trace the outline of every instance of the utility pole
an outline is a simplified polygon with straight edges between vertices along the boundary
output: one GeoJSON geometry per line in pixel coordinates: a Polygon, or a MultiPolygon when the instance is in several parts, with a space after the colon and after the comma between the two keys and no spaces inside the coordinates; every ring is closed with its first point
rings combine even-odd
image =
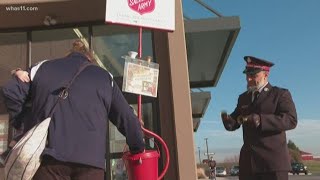
{"type": "Polygon", "coordinates": [[[199,160],[199,164],[201,164],[201,160],[200,151],[200,147],[198,147],[199,160]]]}
{"type": "Polygon", "coordinates": [[[208,146],[208,141],[207,143],[208,138],[205,138],[206,144],[207,158],[208,162],[209,161],[209,157],[208,146]]]}

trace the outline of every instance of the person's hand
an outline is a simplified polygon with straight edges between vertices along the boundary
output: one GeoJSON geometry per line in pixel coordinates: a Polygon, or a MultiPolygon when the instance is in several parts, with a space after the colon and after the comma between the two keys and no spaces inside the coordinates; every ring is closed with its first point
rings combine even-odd
{"type": "Polygon", "coordinates": [[[27,71],[19,70],[17,70],[14,75],[18,78],[23,82],[29,82],[30,81],[29,74],[27,71]]]}
{"type": "Polygon", "coordinates": [[[222,121],[228,121],[229,120],[229,116],[226,111],[221,111],[221,117],[222,121]]]}
{"type": "Polygon", "coordinates": [[[224,126],[226,130],[231,131],[235,130],[236,121],[229,115],[228,115],[226,111],[222,111],[221,114],[221,118],[224,126]]]}
{"type": "Polygon", "coordinates": [[[143,128],[144,126],[144,121],[141,119],[139,119],[140,124],[143,128]]]}
{"type": "Polygon", "coordinates": [[[259,115],[254,113],[255,114],[251,114],[247,116],[246,121],[242,122],[248,124],[256,128],[257,128],[259,127],[261,123],[261,119],[259,115]]]}

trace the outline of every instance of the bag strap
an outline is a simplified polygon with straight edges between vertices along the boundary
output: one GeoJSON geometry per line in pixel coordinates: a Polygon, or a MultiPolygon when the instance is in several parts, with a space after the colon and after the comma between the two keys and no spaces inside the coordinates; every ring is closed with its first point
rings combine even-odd
{"type": "Polygon", "coordinates": [[[68,97],[69,91],[70,88],[72,84],[79,74],[87,67],[91,65],[94,65],[88,62],[86,62],[80,66],[78,70],[73,77],[69,82],[60,92],[58,96],[58,98],[51,110],[49,114],[49,117],[52,117],[53,114],[57,105],[62,99],[66,99],[68,97]]]}

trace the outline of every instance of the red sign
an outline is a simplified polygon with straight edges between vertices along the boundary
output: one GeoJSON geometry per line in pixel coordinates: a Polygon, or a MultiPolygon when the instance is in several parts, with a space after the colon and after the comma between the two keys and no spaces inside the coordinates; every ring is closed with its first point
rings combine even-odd
{"type": "Polygon", "coordinates": [[[128,0],[128,5],[130,8],[131,9],[137,12],[141,15],[143,15],[143,14],[152,12],[155,8],[155,0],[128,0]]]}

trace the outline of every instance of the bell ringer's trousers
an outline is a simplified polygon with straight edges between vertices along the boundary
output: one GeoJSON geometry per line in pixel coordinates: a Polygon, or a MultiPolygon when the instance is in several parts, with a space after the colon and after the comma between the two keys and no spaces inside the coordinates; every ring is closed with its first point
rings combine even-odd
{"type": "Polygon", "coordinates": [[[33,180],[103,180],[104,178],[104,170],[102,169],[86,165],[76,163],[72,163],[59,161],[50,156],[45,155],[38,170],[33,178],[33,180]]]}

